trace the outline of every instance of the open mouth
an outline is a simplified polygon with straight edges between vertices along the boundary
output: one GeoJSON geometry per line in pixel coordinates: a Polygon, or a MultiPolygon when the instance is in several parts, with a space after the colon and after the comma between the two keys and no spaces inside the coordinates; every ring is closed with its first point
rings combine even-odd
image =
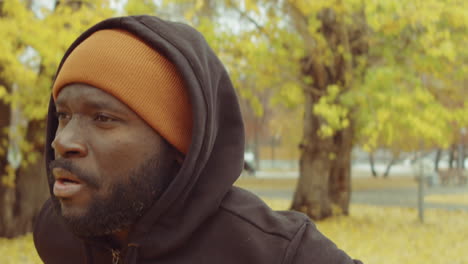
{"type": "Polygon", "coordinates": [[[81,182],[76,175],[73,174],[69,171],[65,169],[59,167],[52,169],[52,173],[56,181],[63,183],[73,183],[77,184],[81,183],[81,182]]]}
{"type": "Polygon", "coordinates": [[[55,180],[53,190],[54,195],[60,198],[67,199],[72,198],[81,192],[84,184],[72,173],[62,168],[55,168],[52,170],[55,180]]]}
{"type": "Polygon", "coordinates": [[[80,184],[80,182],[76,180],[65,178],[60,178],[55,181],[57,181],[63,184],[80,184]]]}

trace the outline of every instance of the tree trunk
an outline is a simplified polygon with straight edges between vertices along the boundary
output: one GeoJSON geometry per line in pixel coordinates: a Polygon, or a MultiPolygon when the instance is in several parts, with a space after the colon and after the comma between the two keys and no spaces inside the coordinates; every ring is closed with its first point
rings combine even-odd
{"type": "MultiPolygon", "coordinates": [[[[21,232],[22,226],[20,222],[18,228],[16,224],[17,216],[22,209],[16,201],[20,199],[19,196],[27,196],[27,193],[20,193],[12,186],[8,186],[2,182],[8,174],[7,168],[8,164],[8,160],[7,156],[8,152],[8,143],[9,137],[8,130],[10,125],[11,115],[11,110],[10,105],[6,103],[0,98],[0,173],[0,237],[12,237],[21,232]]],[[[4,87],[9,91],[10,84],[4,79],[0,79],[0,85],[4,87]]],[[[0,1],[0,11],[3,11],[3,1],[0,1]]],[[[5,16],[6,14],[0,12],[0,18],[5,16]]],[[[0,72],[2,72],[2,67],[0,64],[0,72]]],[[[36,186],[30,185],[34,188],[36,186]]]]}
{"type": "Polygon", "coordinates": [[[321,121],[319,117],[313,114],[313,97],[310,93],[306,98],[304,130],[304,136],[303,141],[300,146],[301,151],[300,164],[300,173],[298,183],[295,191],[294,198],[291,209],[305,213],[313,219],[322,219],[332,214],[331,203],[329,196],[329,179],[332,166],[332,162],[329,157],[333,147],[333,143],[331,138],[321,138],[317,132],[320,126],[321,121]]]}
{"type": "Polygon", "coordinates": [[[435,161],[434,168],[434,169],[437,173],[439,170],[439,164],[442,152],[442,149],[438,148],[440,149],[437,149],[435,160],[434,163],[435,161]]]}
{"type": "Polygon", "coordinates": [[[454,163],[456,156],[455,158],[456,152],[455,154],[456,150],[456,146],[455,145],[451,145],[450,149],[449,150],[449,168],[452,169],[454,168],[454,163]]]}
{"type": "Polygon", "coordinates": [[[459,163],[458,167],[463,170],[465,169],[465,148],[463,144],[461,143],[460,142],[459,148],[458,155],[460,155],[458,161],[460,164],[459,163]]]}
{"type": "Polygon", "coordinates": [[[466,149],[464,145],[463,146],[462,151],[461,156],[462,154],[462,159],[461,159],[462,161],[461,168],[464,170],[466,166],[465,165],[466,153],[466,149]]]}
{"type": "Polygon", "coordinates": [[[45,175],[42,156],[39,161],[34,163],[23,169],[19,169],[16,174],[15,187],[10,187],[3,185],[0,186],[0,237],[5,237],[12,238],[32,231],[33,222],[39,211],[42,205],[48,196],[47,179],[45,175]]]}
{"type": "MultiPolygon", "coordinates": [[[[0,180],[0,237],[6,236],[6,233],[12,228],[6,227],[7,223],[11,224],[14,220],[13,215],[13,207],[11,203],[14,198],[14,188],[10,188],[5,185],[0,180]]],[[[5,178],[7,174],[7,168],[8,162],[7,157],[8,145],[4,145],[3,141],[4,142],[8,142],[8,133],[3,132],[8,130],[10,119],[10,106],[1,100],[0,101],[0,141],[2,145],[0,147],[0,178],[2,181],[4,176],[5,178]]],[[[4,86],[4,87],[8,87],[5,81],[0,80],[0,84],[4,86]]],[[[1,9],[1,2],[0,4],[0,11],[1,9]]]]}
{"type": "Polygon", "coordinates": [[[386,167],[385,171],[383,175],[384,178],[388,178],[391,168],[396,162],[397,161],[397,157],[393,155],[391,160],[386,167]]]}
{"type": "Polygon", "coordinates": [[[336,158],[333,160],[329,182],[329,196],[333,204],[337,205],[337,210],[346,215],[349,215],[349,205],[351,194],[351,158],[352,148],[353,130],[351,126],[336,133],[334,140],[336,151],[336,158]]]}
{"type": "Polygon", "coordinates": [[[378,174],[375,168],[374,155],[374,153],[372,152],[370,153],[369,154],[369,160],[371,171],[373,177],[376,178],[378,177],[378,174]]]}
{"type": "MultiPolygon", "coordinates": [[[[29,123],[25,137],[25,140],[34,144],[32,151],[41,156],[27,166],[23,165],[18,168],[14,173],[14,178],[13,185],[0,181],[0,237],[6,237],[11,238],[32,231],[33,223],[34,219],[43,203],[48,195],[47,179],[45,173],[43,158],[41,155],[43,148],[43,136],[41,140],[36,140],[37,135],[43,135],[44,130],[43,121],[34,121],[29,123]]],[[[9,130],[11,123],[11,106],[0,99],[0,142],[5,142],[9,143],[9,130]]],[[[4,179],[8,173],[7,168],[9,164],[7,156],[8,152],[8,145],[0,145],[0,179],[4,179]]],[[[10,93],[11,84],[4,79],[0,79],[0,85],[5,86],[10,93]]],[[[4,2],[0,1],[0,11],[4,2]]],[[[6,14],[0,14],[1,17],[6,14]]],[[[31,4],[30,0],[27,4],[31,4]]]]}
{"type": "MultiPolygon", "coordinates": [[[[45,200],[48,194],[47,181],[45,174],[43,159],[41,157],[27,167],[21,166],[15,173],[14,187],[0,182],[0,237],[13,237],[21,235],[32,230],[32,223],[42,204],[45,200]]],[[[29,124],[26,140],[30,142],[39,142],[34,147],[33,151],[37,153],[42,153],[43,145],[42,141],[35,140],[35,136],[43,134],[44,129],[42,121],[36,121],[29,124]]],[[[0,131],[8,130],[10,123],[10,105],[6,104],[0,100],[0,131]]],[[[0,176],[5,177],[7,173],[7,167],[8,163],[7,156],[7,146],[2,146],[3,151],[0,156],[0,176]]],[[[1,133],[1,141],[8,140],[8,133],[1,133]]],[[[0,80],[1,85],[8,87],[4,81],[0,80]]]]}
{"type": "MultiPolygon", "coordinates": [[[[46,178],[43,158],[42,154],[33,162],[26,166],[22,166],[16,171],[15,186],[13,187],[4,185],[0,185],[0,237],[15,237],[32,231],[33,222],[42,205],[49,195],[46,178]]],[[[29,142],[33,142],[34,138],[44,133],[44,121],[34,121],[29,124],[26,138],[29,142]]],[[[34,153],[42,153],[43,145],[40,141],[34,145],[34,153]]]]}

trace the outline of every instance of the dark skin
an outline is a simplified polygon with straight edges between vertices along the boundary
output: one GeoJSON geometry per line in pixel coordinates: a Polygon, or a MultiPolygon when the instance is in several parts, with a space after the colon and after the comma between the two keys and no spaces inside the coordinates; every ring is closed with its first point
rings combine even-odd
{"type": "MultiPolygon", "coordinates": [[[[70,160],[77,168],[85,170],[100,184],[98,188],[90,186],[81,181],[79,190],[70,195],[56,194],[60,201],[62,215],[66,216],[79,217],[87,213],[90,206],[94,199],[103,199],[109,196],[112,184],[126,182],[131,171],[140,165],[142,161],[147,159],[157,151],[167,147],[160,135],[126,105],[113,96],[97,88],[84,84],[71,84],[64,87],[58,95],[56,102],[57,116],[59,123],[52,146],[55,151],[55,159],[70,160]]],[[[121,245],[125,245],[130,227],[113,233],[112,237],[118,241],[121,245]]],[[[54,175],[61,175],[60,172],[54,175]]]]}

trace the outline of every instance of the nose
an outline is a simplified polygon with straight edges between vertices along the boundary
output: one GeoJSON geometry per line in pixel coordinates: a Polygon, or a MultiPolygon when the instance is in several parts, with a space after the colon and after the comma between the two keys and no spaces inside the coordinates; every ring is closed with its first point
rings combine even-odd
{"type": "Polygon", "coordinates": [[[82,129],[79,124],[78,120],[72,118],[67,124],[62,127],[60,125],[57,129],[55,137],[51,145],[55,152],[55,157],[68,158],[76,158],[85,157],[88,152],[82,129]]]}

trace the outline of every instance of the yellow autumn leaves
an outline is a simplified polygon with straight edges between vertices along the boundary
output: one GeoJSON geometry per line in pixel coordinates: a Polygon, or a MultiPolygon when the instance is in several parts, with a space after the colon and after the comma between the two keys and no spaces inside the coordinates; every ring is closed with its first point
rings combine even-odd
{"type": "MultiPolygon", "coordinates": [[[[420,224],[417,219],[417,210],[408,208],[367,206],[363,205],[351,205],[352,215],[336,217],[317,223],[318,229],[333,241],[342,249],[354,258],[360,259],[365,263],[391,264],[400,263],[420,263],[441,264],[450,263],[463,264],[468,263],[468,255],[465,251],[468,247],[468,212],[430,209],[425,211],[425,224],[420,224]]],[[[290,204],[289,200],[268,200],[269,204],[276,209],[287,209],[290,204]]]]}
{"type": "Polygon", "coordinates": [[[28,235],[20,237],[14,239],[0,238],[0,262],[6,264],[38,264],[42,263],[40,259],[35,250],[34,245],[32,239],[32,234],[28,234],[28,235]]]}

